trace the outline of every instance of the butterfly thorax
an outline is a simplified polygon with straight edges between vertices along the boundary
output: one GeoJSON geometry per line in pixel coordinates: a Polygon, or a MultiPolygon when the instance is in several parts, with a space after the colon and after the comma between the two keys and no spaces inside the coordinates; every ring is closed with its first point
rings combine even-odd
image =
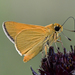
{"type": "Polygon", "coordinates": [[[54,23],[54,24],[47,25],[46,28],[48,28],[49,33],[48,31],[49,37],[49,42],[51,46],[53,42],[57,41],[58,37],[59,37],[59,33],[63,31],[63,27],[59,24],[58,23],[54,23]]]}

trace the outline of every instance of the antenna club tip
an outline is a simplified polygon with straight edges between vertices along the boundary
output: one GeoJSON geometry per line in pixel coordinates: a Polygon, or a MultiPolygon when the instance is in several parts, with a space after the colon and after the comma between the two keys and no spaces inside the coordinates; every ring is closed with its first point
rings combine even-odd
{"type": "Polygon", "coordinates": [[[72,39],[68,38],[69,41],[72,41],[70,40],[72,39]]]}
{"type": "Polygon", "coordinates": [[[75,33],[75,30],[74,31],[75,33]]]}

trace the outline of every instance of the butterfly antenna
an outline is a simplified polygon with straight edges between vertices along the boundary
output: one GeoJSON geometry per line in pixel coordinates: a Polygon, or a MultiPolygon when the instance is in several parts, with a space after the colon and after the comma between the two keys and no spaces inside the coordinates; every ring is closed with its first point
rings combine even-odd
{"type": "Polygon", "coordinates": [[[70,41],[72,40],[69,38],[62,32],[62,33],[65,37],[66,38],[70,41]]]}
{"type": "Polygon", "coordinates": [[[74,21],[74,30],[65,29],[65,28],[63,29],[73,32],[75,32],[75,21],[74,17],[70,16],[71,17],[68,17],[62,25],[63,26],[66,22],[68,19],[72,18],[74,21]]]}

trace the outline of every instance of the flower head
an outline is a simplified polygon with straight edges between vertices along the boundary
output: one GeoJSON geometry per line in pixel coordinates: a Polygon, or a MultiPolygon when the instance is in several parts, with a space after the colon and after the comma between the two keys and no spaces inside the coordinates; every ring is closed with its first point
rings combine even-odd
{"type": "MultiPolygon", "coordinates": [[[[71,46],[70,45],[71,49],[69,52],[69,54],[66,50],[66,48],[63,49],[63,54],[61,51],[60,53],[59,47],[56,54],[54,51],[54,47],[51,46],[49,49],[49,51],[47,55],[48,56],[46,56],[42,59],[40,69],[38,69],[40,74],[41,75],[73,75],[74,74],[75,64],[75,45],[73,50],[73,47],[71,46]]],[[[31,68],[33,75],[38,75],[35,71],[31,68]],[[34,74],[34,72],[35,72],[35,73],[34,74]]]]}

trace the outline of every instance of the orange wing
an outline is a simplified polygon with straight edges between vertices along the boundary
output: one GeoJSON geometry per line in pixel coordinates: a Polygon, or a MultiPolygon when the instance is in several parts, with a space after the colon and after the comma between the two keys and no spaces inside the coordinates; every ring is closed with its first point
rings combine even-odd
{"type": "Polygon", "coordinates": [[[41,49],[42,51],[43,45],[46,43],[47,39],[47,35],[48,37],[47,33],[47,29],[43,29],[38,28],[34,29],[26,29],[22,31],[16,36],[15,43],[16,48],[19,53],[19,54],[24,55],[25,55],[23,61],[26,62],[33,58],[34,57],[39,53],[40,53],[41,49]]]}
{"type": "Polygon", "coordinates": [[[28,24],[19,23],[10,21],[5,22],[3,24],[3,28],[7,36],[10,40],[11,41],[14,43],[16,35],[23,30],[27,29],[38,28],[43,28],[43,26],[34,25],[28,24]]]}

